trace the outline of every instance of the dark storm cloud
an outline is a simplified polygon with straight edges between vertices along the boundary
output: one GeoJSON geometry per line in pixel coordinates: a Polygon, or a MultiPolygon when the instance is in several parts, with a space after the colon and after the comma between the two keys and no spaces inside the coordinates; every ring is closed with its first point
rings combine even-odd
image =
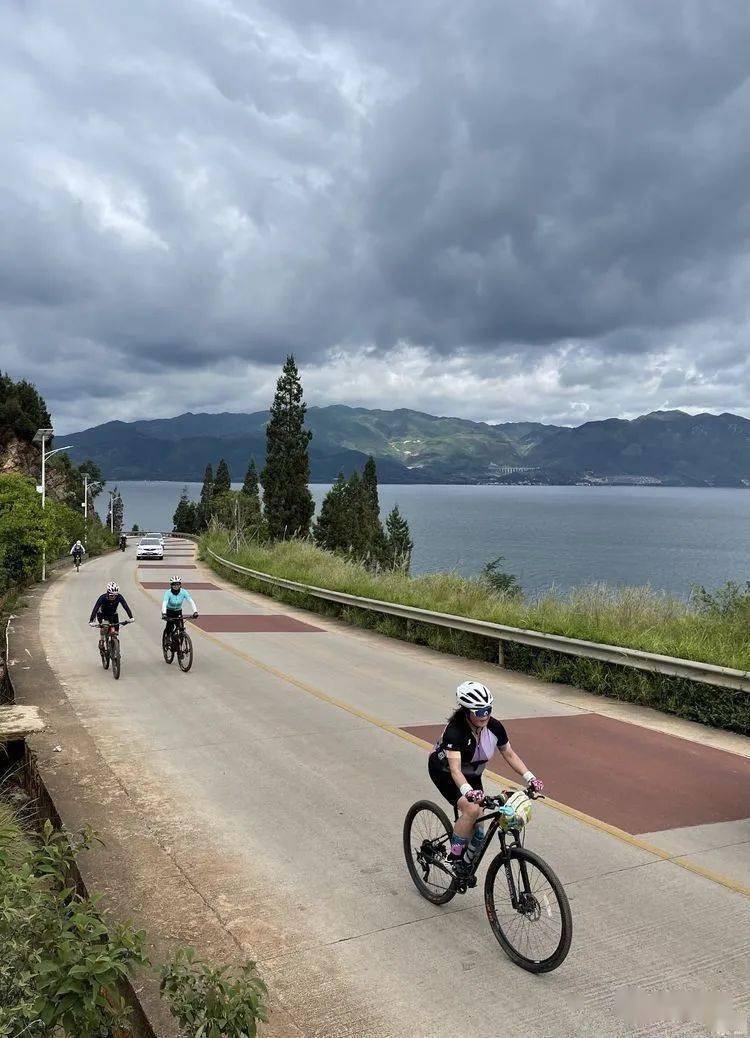
{"type": "Polygon", "coordinates": [[[0,8],[3,155],[0,161],[0,350],[12,373],[33,376],[67,426],[88,424],[119,407],[124,418],[205,406],[264,406],[274,367],[292,350],[307,367],[318,401],[406,405],[489,418],[579,419],[670,406],[736,407],[738,386],[746,385],[747,77],[750,14],[744,0],[519,3],[508,0],[368,5],[338,0],[258,4],[213,0],[122,0],[103,7],[80,0],[53,5],[31,0],[0,8]],[[498,382],[487,400],[467,402],[494,374],[498,382]],[[512,379],[524,380],[507,399],[502,392],[512,379]]]}

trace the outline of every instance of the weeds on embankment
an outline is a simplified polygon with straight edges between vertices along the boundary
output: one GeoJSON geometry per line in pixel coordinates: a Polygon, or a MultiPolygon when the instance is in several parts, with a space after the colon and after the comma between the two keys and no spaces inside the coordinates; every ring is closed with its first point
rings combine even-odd
{"type": "MultiPolygon", "coordinates": [[[[697,588],[689,602],[648,587],[616,589],[600,584],[579,588],[566,595],[553,591],[531,598],[498,594],[481,581],[451,573],[427,574],[411,577],[399,571],[373,572],[346,558],[323,551],[308,541],[293,540],[274,543],[251,541],[230,557],[239,564],[286,579],[348,593],[567,637],[621,646],[748,671],[750,667],[750,586],[728,585],[715,594],[697,588]]],[[[701,722],[745,733],[750,733],[750,705],[746,694],[681,679],[505,642],[505,666],[602,694],[651,706],[701,722]]],[[[353,608],[266,585],[220,567],[204,552],[207,561],[229,579],[252,590],[395,637],[474,659],[497,661],[497,641],[353,608]]],[[[227,558],[229,540],[219,532],[204,536],[200,544],[227,558]]]]}
{"type": "MultiPolygon", "coordinates": [[[[146,936],[129,924],[116,923],[97,899],[80,892],[76,883],[76,854],[89,848],[97,838],[90,829],[73,837],[48,822],[37,832],[29,805],[21,812],[9,801],[6,790],[0,788],[0,1038],[16,1038],[25,1034],[46,1038],[128,1038],[131,1008],[122,991],[137,970],[152,966],[145,952],[146,936]]],[[[178,949],[172,961],[160,968],[161,991],[185,1038],[246,1038],[257,1034],[257,1022],[267,1020],[265,1005],[266,989],[252,962],[217,968],[196,958],[190,950],[178,949]]]]}

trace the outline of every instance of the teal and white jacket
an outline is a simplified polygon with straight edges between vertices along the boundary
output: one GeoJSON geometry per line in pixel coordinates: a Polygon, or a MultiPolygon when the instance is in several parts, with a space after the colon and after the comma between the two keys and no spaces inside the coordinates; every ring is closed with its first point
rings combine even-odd
{"type": "Polygon", "coordinates": [[[162,605],[162,613],[169,611],[177,611],[182,612],[183,603],[187,600],[192,608],[192,612],[198,612],[197,607],[189,592],[183,587],[176,595],[172,593],[171,588],[167,588],[164,595],[162,605]]]}

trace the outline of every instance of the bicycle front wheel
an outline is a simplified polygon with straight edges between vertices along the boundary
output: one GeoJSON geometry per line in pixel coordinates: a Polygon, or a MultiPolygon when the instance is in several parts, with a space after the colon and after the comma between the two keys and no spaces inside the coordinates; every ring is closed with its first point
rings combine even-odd
{"type": "Polygon", "coordinates": [[[453,828],[444,811],[434,803],[425,800],[415,803],[409,810],[405,819],[403,831],[403,845],[407,866],[412,879],[420,894],[433,904],[445,904],[453,898],[457,891],[455,879],[439,866],[445,864],[449,853],[453,828]]]}
{"type": "Polygon", "coordinates": [[[493,933],[504,950],[514,963],[533,974],[553,971],[565,960],[570,948],[572,936],[572,919],[568,898],[560,881],[549,865],[533,851],[517,846],[511,846],[506,855],[498,854],[489,865],[485,882],[485,906],[493,933]]]}
{"type": "Polygon", "coordinates": [[[193,648],[190,636],[184,631],[178,643],[178,663],[181,670],[186,673],[190,670],[193,662],[193,648]]]}
{"type": "Polygon", "coordinates": [[[174,657],[174,652],[171,635],[168,632],[167,628],[165,627],[162,638],[162,647],[164,659],[167,664],[172,664],[174,657]]]}
{"type": "Polygon", "coordinates": [[[110,649],[110,654],[112,665],[112,673],[115,680],[119,679],[121,671],[121,658],[119,640],[115,638],[112,641],[110,649]]]}

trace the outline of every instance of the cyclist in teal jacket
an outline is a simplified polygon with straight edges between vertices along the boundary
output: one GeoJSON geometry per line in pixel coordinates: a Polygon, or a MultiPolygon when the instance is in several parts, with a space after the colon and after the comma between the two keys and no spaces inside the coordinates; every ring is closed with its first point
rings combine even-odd
{"type": "Polygon", "coordinates": [[[187,590],[182,587],[181,578],[177,575],[170,577],[170,586],[165,592],[162,604],[162,618],[167,621],[166,631],[167,637],[171,637],[175,623],[183,614],[183,603],[187,601],[192,608],[192,615],[194,619],[199,616],[196,604],[187,590]]]}

